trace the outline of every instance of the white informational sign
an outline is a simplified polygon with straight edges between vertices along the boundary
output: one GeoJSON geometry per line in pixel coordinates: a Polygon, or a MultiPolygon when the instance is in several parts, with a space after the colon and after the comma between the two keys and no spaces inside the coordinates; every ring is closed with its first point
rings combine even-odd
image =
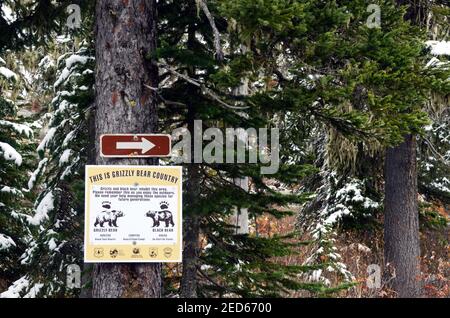
{"type": "Polygon", "coordinates": [[[86,202],[85,225],[85,262],[181,262],[182,234],[182,167],[164,166],[86,166],[86,202]]]}

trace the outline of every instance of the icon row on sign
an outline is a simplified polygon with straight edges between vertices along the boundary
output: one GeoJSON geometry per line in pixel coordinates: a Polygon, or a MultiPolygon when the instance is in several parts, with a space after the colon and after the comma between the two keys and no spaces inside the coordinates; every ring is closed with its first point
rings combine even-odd
{"type": "MultiPolygon", "coordinates": [[[[114,259],[118,257],[119,255],[123,255],[122,251],[116,248],[112,248],[110,249],[109,250],[109,256],[114,259]]],[[[148,249],[148,254],[150,258],[154,258],[158,257],[159,253],[158,248],[153,247],[148,249]]],[[[97,258],[102,258],[105,256],[104,249],[102,248],[95,248],[94,251],[94,256],[97,258]]],[[[168,247],[167,247],[163,249],[163,254],[166,258],[170,258],[172,256],[173,250],[172,248],[168,247]]],[[[137,256],[141,255],[141,249],[135,246],[132,250],[132,255],[137,256]]]]}

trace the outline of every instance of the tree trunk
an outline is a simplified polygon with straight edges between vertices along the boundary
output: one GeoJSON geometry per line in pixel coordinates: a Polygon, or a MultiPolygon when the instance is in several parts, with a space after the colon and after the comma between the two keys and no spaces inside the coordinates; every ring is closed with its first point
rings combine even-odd
{"type": "MultiPolygon", "coordinates": [[[[200,247],[199,243],[200,235],[200,217],[196,214],[195,207],[200,195],[201,172],[199,164],[191,163],[188,167],[186,190],[187,190],[186,203],[186,215],[183,227],[184,238],[183,261],[183,266],[180,293],[180,296],[184,298],[197,298],[197,270],[200,247]]],[[[188,129],[192,137],[194,135],[194,122],[196,115],[195,106],[189,104],[187,117],[188,129]]],[[[191,158],[194,158],[194,141],[191,137],[191,158]]],[[[195,34],[191,28],[189,34],[191,42],[195,34]]],[[[191,77],[195,70],[190,70],[191,77]]]]}
{"type": "MultiPolygon", "coordinates": [[[[236,207],[231,218],[231,225],[235,226],[235,234],[238,235],[249,234],[249,222],[248,209],[244,208],[236,207]]],[[[248,176],[243,178],[234,178],[234,184],[238,186],[242,189],[247,192],[249,191],[249,180],[248,176]]]]}
{"type": "MultiPolygon", "coordinates": [[[[184,239],[182,274],[180,290],[180,296],[184,298],[197,298],[197,271],[200,249],[200,218],[197,214],[196,207],[201,191],[201,166],[196,163],[191,163],[187,168],[186,197],[185,203],[186,211],[183,227],[184,239]]],[[[187,128],[191,136],[191,158],[194,158],[194,134],[195,127],[194,122],[197,116],[195,105],[189,104],[186,120],[187,122],[187,128]]],[[[188,38],[187,45],[188,49],[193,49],[195,44],[195,25],[191,24],[188,28],[188,38]]],[[[189,67],[187,71],[190,77],[195,77],[195,71],[194,67],[189,67]]],[[[192,90],[198,90],[197,87],[190,86],[192,90]]],[[[198,95],[198,91],[192,93],[198,95]]]]}
{"type": "MultiPolygon", "coordinates": [[[[249,233],[249,225],[248,208],[236,208],[231,218],[231,224],[236,227],[235,234],[240,235],[249,233]]],[[[245,96],[249,95],[248,83],[248,79],[244,79],[243,83],[238,87],[234,90],[234,94],[238,96],[245,96]]],[[[248,193],[249,189],[249,179],[250,178],[246,177],[234,179],[234,183],[248,193]]],[[[245,46],[241,46],[242,53],[246,53],[248,50],[245,46]]],[[[245,134],[239,134],[238,138],[245,141],[245,134]]]]}
{"type": "Polygon", "coordinates": [[[181,283],[180,294],[181,298],[197,298],[197,270],[200,246],[199,247],[200,224],[199,216],[191,215],[186,218],[184,224],[184,239],[183,262],[183,267],[181,283]]]}
{"type": "MultiPolygon", "coordinates": [[[[156,47],[156,2],[152,0],[133,1],[125,0],[97,0],[95,13],[96,17],[95,33],[96,45],[96,105],[95,126],[96,164],[139,165],[157,164],[157,160],[135,159],[110,159],[100,157],[99,148],[99,138],[101,134],[112,133],[149,133],[157,131],[157,107],[155,94],[145,86],[157,87],[158,71],[155,63],[151,62],[148,58],[154,51],[156,47]]],[[[161,264],[95,264],[93,274],[93,297],[111,298],[120,297],[161,297],[161,264]]]]}
{"type": "Polygon", "coordinates": [[[408,135],[403,143],[398,146],[387,149],[385,164],[385,199],[384,242],[385,265],[387,269],[392,268],[395,272],[395,277],[392,281],[391,287],[396,291],[399,297],[420,297],[421,291],[419,278],[420,272],[420,252],[418,210],[417,193],[416,148],[416,141],[414,136],[408,135]]]}
{"type": "MultiPolygon", "coordinates": [[[[81,298],[92,298],[92,284],[91,284],[93,277],[92,272],[94,267],[92,263],[83,263],[83,267],[81,277],[81,290],[79,296],[81,298]]],[[[94,138],[89,138],[88,142],[87,159],[87,165],[94,165],[96,161],[96,157],[95,140],[94,138]]],[[[88,136],[95,136],[95,105],[92,105],[92,109],[88,115],[88,136]]]]}

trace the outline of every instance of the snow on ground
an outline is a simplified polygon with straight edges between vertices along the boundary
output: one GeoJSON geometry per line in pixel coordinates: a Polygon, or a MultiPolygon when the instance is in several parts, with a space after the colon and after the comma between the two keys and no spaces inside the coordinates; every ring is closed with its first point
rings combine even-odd
{"type": "Polygon", "coordinates": [[[6,143],[0,142],[0,154],[3,154],[4,159],[10,161],[14,161],[16,165],[20,166],[22,163],[22,156],[12,147],[8,144],[6,143]]]}

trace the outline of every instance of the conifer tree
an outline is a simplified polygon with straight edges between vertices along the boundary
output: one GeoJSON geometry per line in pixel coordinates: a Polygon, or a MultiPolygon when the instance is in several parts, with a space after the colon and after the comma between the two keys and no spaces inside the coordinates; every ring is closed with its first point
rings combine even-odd
{"type": "MultiPolygon", "coordinates": [[[[98,138],[101,133],[165,132],[171,134],[176,128],[183,137],[197,133],[196,119],[202,121],[201,128],[279,128],[281,164],[277,174],[261,175],[262,164],[204,162],[180,163],[180,155],[194,155],[197,145],[192,138],[182,153],[163,164],[183,164],[186,179],[183,196],[184,228],[184,251],[181,277],[174,277],[168,265],[97,265],[87,280],[86,295],[98,297],[154,297],[177,294],[183,297],[276,297],[289,295],[294,290],[307,290],[314,296],[329,296],[353,285],[353,276],[342,262],[334,243],[340,229],[355,228],[366,231],[376,228],[386,198],[387,232],[387,261],[398,265],[400,259],[409,260],[393,285],[399,296],[416,296],[418,289],[413,277],[418,274],[418,217],[427,222],[444,223],[428,206],[431,202],[450,202],[448,127],[449,55],[440,41],[448,41],[448,8],[443,0],[419,1],[420,7],[399,7],[409,1],[375,0],[303,1],[281,0],[179,0],[145,1],[139,7],[132,1],[97,1],[95,32],[92,36],[93,2],[79,2],[83,10],[82,28],[75,32],[66,30],[67,6],[78,1],[38,1],[0,0],[0,195],[0,285],[1,297],[78,297],[81,290],[66,287],[67,266],[82,264],[84,166],[88,163],[107,164],[157,164],[146,160],[109,160],[98,157],[98,138]],[[281,219],[300,207],[298,231],[284,235],[262,236],[257,227],[258,216],[269,214],[281,219]],[[406,190],[410,203],[409,215],[414,224],[408,240],[408,254],[398,250],[406,246],[393,226],[406,220],[389,203],[400,201],[397,190],[406,190]],[[385,190],[382,166],[387,148],[387,168],[397,166],[399,149],[408,154],[410,187],[394,186],[392,172],[400,173],[401,169],[387,169],[385,190]],[[279,257],[295,254],[305,233],[314,240],[313,254],[302,264],[280,266],[279,257]],[[238,209],[248,209],[251,232],[238,234],[230,219],[238,209]],[[369,3],[381,7],[381,26],[373,28],[367,24],[369,3]],[[248,191],[234,181],[245,178],[250,181],[248,191]],[[333,286],[328,275],[338,273],[342,279],[333,286]],[[415,200],[418,191],[425,200],[421,208],[415,200]],[[134,126],[121,119],[129,115],[137,122],[134,126]],[[39,108],[43,108],[37,122],[32,114],[39,108]],[[94,80],[98,99],[94,104],[94,80]],[[415,138],[418,147],[416,168],[415,138]]],[[[210,140],[204,140],[200,146],[211,146],[210,140]]]]}
{"type": "MultiPolygon", "coordinates": [[[[95,15],[95,35],[96,67],[95,86],[96,90],[95,111],[95,135],[90,137],[95,139],[95,164],[119,164],[142,165],[157,164],[156,160],[134,159],[109,159],[101,157],[99,141],[102,134],[113,133],[148,133],[157,132],[157,125],[158,115],[155,94],[150,88],[158,86],[158,70],[153,60],[148,58],[154,54],[156,47],[156,0],[142,1],[138,4],[132,1],[113,1],[101,0],[96,2],[95,15]]],[[[157,298],[161,296],[162,281],[161,264],[95,264],[93,274],[93,296],[102,298],[121,297],[142,297],[157,298]]]]}
{"type": "Polygon", "coordinates": [[[27,220],[30,231],[27,247],[20,259],[20,267],[27,273],[21,280],[20,289],[17,283],[12,286],[18,296],[23,296],[32,291],[35,296],[63,296],[76,295],[79,290],[66,290],[67,265],[80,264],[81,260],[82,225],[83,213],[83,170],[86,159],[87,121],[88,110],[92,103],[93,59],[90,55],[90,44],[86,42],[80,44],[80,49],[74,53],[67,51],[57,58],[50,55],[43,56],[37,69],[36,80],[40,77],[56,71],[57,77],[51,76],[41,83],[41,94],[51,94],[49,105],[45,104],[45,98],[40,97],[44,108],[39,121],[42,127],[48,127],[41,142],[34,150],[40,158],[33,170],[25,187],[30,193],[30,198],[35,198],[33,210],[27,220]],[[48,81],[52,83],[51,90],[55,89],[55,94],[46,90],[48,81]]]}
{"type": "MultiPolygon", "coordinates": [[[[323,124],[329,132],[322,151],[326,152],[327,165],[332,164],[329,169],[344,172],[351,177],[355,170],[355,164],[358,153],[375,154],[385,147],[402,141],[405,134],[418,132],[427,122],[427,116],[421,109],[431,88],[443,89],[445,76],[425,69],[426,53],[422,33],[402,19],[404,11],[389,1],[376,1],[382,8],[382,23],[380,28],[370,28],[366,23],[368,1],[333,1],[292,3],[288,1],[273,2],[269,1],[225,1],[222,8],[236,20],[241,37],[253,44],[254,61],[263,61],[273,68],[268,68],[268,78],[276,79],[279,89],[257,97],[275,110],[281,110],[291,122],[286,126],[304,129],[312,119],[323,124]]],[[[318,216],[329,224],[352,212],[341,208],[337,210],[328,205],[330,197],[326,196],[324,214],[318,216]]],[[[354,197],[360,190],[360,185],[349,193],[354,197]]],[[[303,149],[301,141],[295,149],[303,149]]],[[[368,206],[371,210],[376,204],[368,206]]],[[[296,133],[289,129],[290,134],[296,133]]]]}
{"type": "Polygon", "coordinates": [[[25,248],[30,235],[26,220],[30,211],[30,206],[26,203],[29,196],[26,189],[26,175],[33,163],[33,157],[30,151],[33,147],[33,141],[34,133],[32,123],[28,122],[18,115],[19,107],[17,106],[19,99],[17,95],[18,84],[21,80],[20,76],[9,68],[6,61],[0,57],[0,222],[1,226],[0,235],[0,257],[2,261],[0,265],[0,282],[2,291],[11,283],[19,278],[22,272],[17,266],[19,259],[25,248]]]}
{"type": "MultiPolygon", "coordinates": [[[[255,296],[282,296],[290,290],[306,289],[320,293],[327,293],[322,283],[304,283],[297,275],[311,268],[307,266],[281,266],[275,262],[274,258],[291,254],[293,246],[282,237],[260,237],[254,232],[247,235],[235,235],[236,228],[227,221],[237,208],[247,208],[252,219],[266,212],[280,218],[290,214],[277,211],[273,205],[287,206],[291,203],[305,202],[302,195],[284,195],[269,186],[260,171],[261,165],[208,163],[187,164],[184,212],[186,216],[185,245],[180,294],[185,297],[202,297],[231,295],[248,297],[255,296]],[[252,185],[249,193],[234,183],[233,179],[249,177],[252,185]]],[[[237,96],[232,92],[245,83],[244,79],[249,77],[249,89],[255,92],[266,90],[261,78],[252,68],[252,55],[238,48],[246,42],[238,40],[226,29],[232,27],[232,21],[222,18],[216,2],[201,3],[192,1],[166,1],[160,4],[159,13],[160,22],[159,27],[160,40],[158,50],[162,85],[158,91],[161,104],[160,118],[174,118],[170,121],[162,120],[161,124],[165,131],[171,131],[175,128],[184,127],[194,136],[194,120],[201,120],[203,132],[210,127],[236,128],[273,127],[277,124],[269,119],[271,106],[261,105],[244,96],[237,96]],[[222,49],[217,47],[218,37],[220,41],[222,49]]],[[[266,177],[289,184],[297,182],[307,171],[307,167],[289,167],[282,165],[277,173],[266,177]]]]}

